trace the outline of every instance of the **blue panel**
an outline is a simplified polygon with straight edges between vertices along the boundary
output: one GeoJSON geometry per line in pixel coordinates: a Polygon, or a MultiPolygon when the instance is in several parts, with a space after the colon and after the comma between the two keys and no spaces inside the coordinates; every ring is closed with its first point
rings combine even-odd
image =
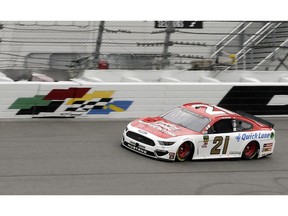
{"type": "MultiPolygon", "coordinates": [[[[115,102],[108,103],[107,102],[106,107],[109,107],[109,105],[113,105],[123,109],[123,110],[127,110],[133,102],[134,101],[113,101],[115,102]]],[[[115,111],[109,108],[103,109],[103,108],[101,109],[92,109],[87,113],[88,115],[95,114],[102,114],[106,115],[110,113],[111,112],[115,112],[115,111]]]]}
{"type": "Polygon", "coordinates": [[[108,114],[112,111],[114,110],[108,109],[92,109],[86,114],[108,114]]]}
{"type": "Polygon", "coordinates": [[[109,104],[112,104],[125,110],[127,110],[133,102],[134,101],[115,101],[109,104]]]}

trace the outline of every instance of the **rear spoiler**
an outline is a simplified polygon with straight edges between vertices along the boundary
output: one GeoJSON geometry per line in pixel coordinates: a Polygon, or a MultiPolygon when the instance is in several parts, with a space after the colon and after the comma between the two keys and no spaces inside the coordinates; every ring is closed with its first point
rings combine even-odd
{"type": "Polygon", "coordinates": [[[274,127],[274,124],[263,119],[250,114],[246,113],[242,111],[237,111],[235,112],[242,116],[249,118],[263,124],[272,128],[274,127]]]}

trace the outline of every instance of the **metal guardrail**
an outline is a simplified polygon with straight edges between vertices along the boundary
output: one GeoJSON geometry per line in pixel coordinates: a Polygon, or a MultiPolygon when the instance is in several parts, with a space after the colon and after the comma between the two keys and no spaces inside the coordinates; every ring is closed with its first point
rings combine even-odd
{"type": "Polygon", "coordinates": [[[284,42],[279,45],[280,46],[276,48],[267,56],[252,69],[252,70],[256,70],[259,66],[263,65],[264,63],[265,62],[271,58],[284,46],[288,43],[288,39],[287,38],[284,42]]]}
{"type": "MultiPolygon", "coordinates": [[[[244,47],[236,53],[237,58],[237,62],[239,62],[239,60],[243,59],[243,70],[246,70],[246,54],[252,50],[253,49],[249,47],[253,45],[254,46],[259,44],[262,41],[269,35],[278,27],[281,25],[281,22],[274,26],[274,23],[270,22],[268,22],[245,42],[243,45],[244,47]]],[[[232,66],[228,66],[225,70],[225,71],[229,70],[232,66]]]]}
{"type": "Polygon", "coordinates": [[[237,36],[243,32],[251,25],[252,25],[253,22],[248,23],[243,29],[243,24],[244,26],[245,22],[243,22],[241,23],[227,35],[216,44],[215,47],[218,47],[220,45],[227,39],[232,35],[234,35],[233,37],[228,40],[225,44],[214,52],[210,57],[211,58],[212,58],[222,51],[230,42],[234,40],[237,36]],[[238,32],[236,31],[241,30],[238,32]]]}

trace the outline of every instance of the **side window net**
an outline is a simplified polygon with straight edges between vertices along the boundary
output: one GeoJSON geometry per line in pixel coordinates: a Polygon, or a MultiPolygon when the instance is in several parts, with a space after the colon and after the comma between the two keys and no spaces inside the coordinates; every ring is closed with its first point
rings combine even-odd
{"type": "Polygon", "coordinates": [[[212,126],[209,128],[208,133],[228,133],[233,132],[233,129],[231,119],[225,119],[221,120],[217,122],[212,126]]]}

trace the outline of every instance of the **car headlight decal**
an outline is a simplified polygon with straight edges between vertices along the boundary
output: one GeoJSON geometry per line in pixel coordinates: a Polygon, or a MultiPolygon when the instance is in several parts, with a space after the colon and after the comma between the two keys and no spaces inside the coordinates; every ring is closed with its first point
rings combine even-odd
{"type": "Polygon", "coordinates": [[[169,146],[173,145],[175,142],[167,141],[159,141],[159,143],[160,145],[169,146]]]}

